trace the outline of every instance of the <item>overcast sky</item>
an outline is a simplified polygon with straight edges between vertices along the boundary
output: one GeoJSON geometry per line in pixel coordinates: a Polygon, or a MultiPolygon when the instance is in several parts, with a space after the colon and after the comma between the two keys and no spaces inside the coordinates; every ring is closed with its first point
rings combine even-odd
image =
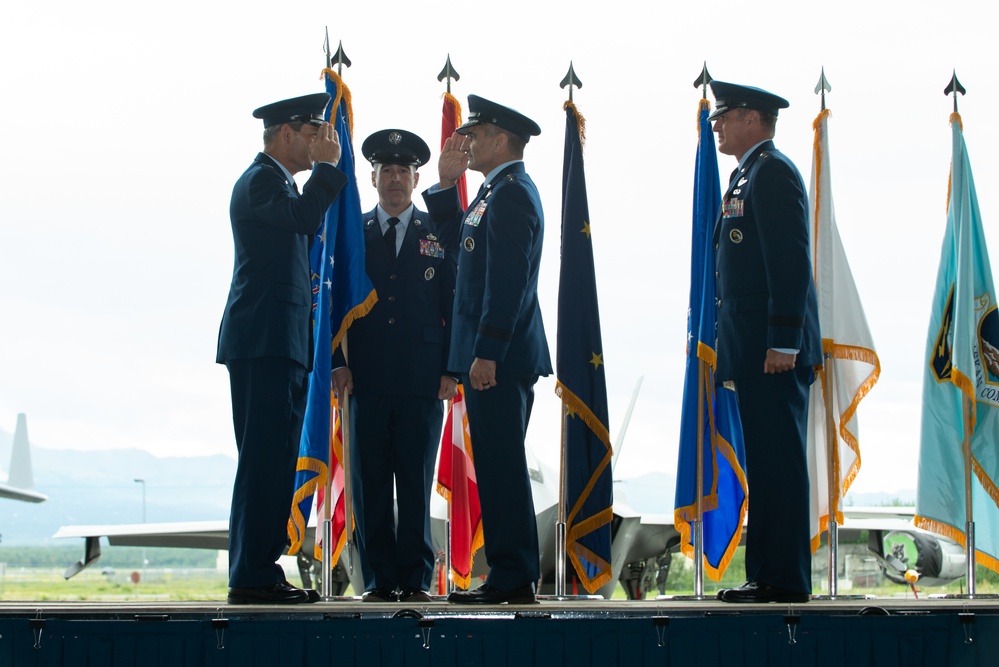
{"type": "MultiPolygon", "coordinates": [[[[40,447],[85,449],[139,447],[161,456],[235,452],[226,371],[214,363],[217,331],[231,276],[233,252],[228,207],[232,185],[261,147],[261,123],[250,116],[254,107],[322,89],[324,27],[354,63],[343,75],[354,96],[355,148],[373,131],[394,126],[416,131],[434,148],[433,164],[421,170],[420,190],[435,183],[443,84],[436,80],[448,54],[461,77],[451,90],[464,104],[470,92],[513,107],[539,122],[544,132],[529,143],[525,161],[544,201],[547,229],[541,279],[542,307],[554,360],[565,90],[558,88],[571,60],[583,85],[574,98],[587,123],[586,167],[608,386],[611,436],[616,440],[635,382],[645,376],[616,476],[659,470],[675,474],[688,302],[692,181],[699,93],[692,85],[705,60],[715,79],[755,85],[784,96],[792,105],[780,114],[776,142],[807,179],[811,170],[812,122],[821,107],[813,91],[823,66],[834,91],[829,95],[832,186],[838,224],[880,356],[883,375],[859,410],[862,465],[854,490],[890,492],[916,486],[923,355],[945,220],[952,102],[942,94],[954,68],[969,94],[959,102],[989,244],[997,249],[995,183],[999,135],[988,118],[999,106],[995,77],[994,28],[982,2],[688,3],[638,2],[594,3],[332,2],[31,2],[7,2],[0,28],[0,121],[5,129],[0,176],[0,427],[12,432],[17,412],[27,412],[32,443],[40,447]]],[[[552,378],[540,380],[529,439],[541,460],[557,465],[559,408],[552,378]]],[[[377,202],[366,162],[356,164],[364,209],[377,202]]],[[[733,157],[719,156],[723,176],[736,165],[733,157]]],[[[482,177],[470,172],[472,193],[482,177]]]]}

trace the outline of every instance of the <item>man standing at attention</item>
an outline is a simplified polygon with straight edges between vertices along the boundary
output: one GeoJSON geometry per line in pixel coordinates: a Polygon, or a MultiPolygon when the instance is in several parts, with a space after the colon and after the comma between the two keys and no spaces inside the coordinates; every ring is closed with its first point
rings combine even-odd
{"type": "Polygon", "coordinates": [[[351,464],[357,541],[365,589],[363,602],[428,602],[435,555],[431,539],[430,508],[436,454],[441,438],[444,402],[457,394],[457,380],[446,372],[456,270],[457,223],[451,222],[448,231],[435,225],[427,214],[413,206],[412,194],[419,180],[418,168],[430,159],[430,149],[420,137],[404,130],[392,129],[374,133],[363,142],[361,154],[373,164],[372,183],[378,193],[378,205],[364,216],[366,271],[378,293],[378,301],[368,315],[356,321],[350,329],[347,361],[339,347],[333,355],[333,386],[339,397],[349,393],[351,464]]]}
{"type": "Polygon", "coordinates": [[[711,83],[717,106],[712,115],[719,151],[739,160],[724,197],[714,234],[717,274],[717,381],[733,381],[738,399],[746,452],[749,503],[745,561],[747,584],[718,592],[725,602],[807,602],[811,591],[811,565],[808,476],[806,450],[807,407],[814,366],[822,362],[816,297],[810,262],[807,195],[803,180],[793,163],[773,146],[778,109],[789,107],[787,100],[757,88],[715,81],[711,83]]]}
{"type": "Polygon", "coordinates": [[[238,461],[231,506],[229,537],[229,604],[292,604],[319,600],[318,593],[291,587],[277,561],[287,545],[287,523],[294,490],[294,478],[313,351],[311,315],[312,301],[308,247],[327,210],[347,181],[336,167],[341,150],[336,130],[322,119],[331,96],[323,92],[273,103],[252,112],[264,122],[264,149],[234,185],[230,207],[235,253],[233,277],[219,332],[217,362],[225,364],[229,372],[238,461]],[[313,172],[300,195],[292,175],[309,168],[313,172]]]}
{"type": "Polygon", "coordinates": [[[474,95],[468,96],[469,119],[445,142],[439,161],[439,183],[423,194],[432,218],[442,224],[457,222],[462,227],[448,369],[459,374],[467,391],[466,400],[482,516],[486,558],[490,569],[486,582],[475,590],[451,592],[447,601],[466,604],[534,603],[540,574],[539,549],[533,500],[524,443],[538,377],[553,372],[536,290],[543,238],[543,214],[539,194],[522,161],[525,147],[531,136],[541,134],[538,124],[518,112],[474,95]],[[466,212],[461,212],[455,182],[468,168],[484,174],[485,182],[466,212]]]}

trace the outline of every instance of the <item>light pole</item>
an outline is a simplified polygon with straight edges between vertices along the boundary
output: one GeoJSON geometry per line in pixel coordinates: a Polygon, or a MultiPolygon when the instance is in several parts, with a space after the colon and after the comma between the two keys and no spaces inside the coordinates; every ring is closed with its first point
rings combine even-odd
{"type": "MultiPolygon", "coordinates": [[[[146,483],[144,479],[135,477],[134,482],[140,484],[142,488],[142,523],[146,524],[146,483]]],[[[142,550],[142,561],[143,569],[147,564],[145,546],[142,550]]]]}

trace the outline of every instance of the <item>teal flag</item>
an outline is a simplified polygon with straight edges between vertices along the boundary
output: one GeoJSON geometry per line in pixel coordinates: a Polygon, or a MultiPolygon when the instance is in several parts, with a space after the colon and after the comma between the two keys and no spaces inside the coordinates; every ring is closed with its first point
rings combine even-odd
{"type": "Polygon", "coordinates": [[[313,301],[314,366],[309,379],[308,398],[297,466],[295,493],[288,525],[291,555],[300,549],[311,512],[314,496],[318,490],[328,487],[331,468],[335,472],[342,462],[330,462],[331,427],[334,422],[331,378],[332,354],[354,320],[367,314],[376,301],[374,288],[366,273],[364,236],[351,136],[350,92],[337,74],[328,68],[325,73],[326,89],[332,100],[327,112],[327,120],[333,124],[339,136],[341,151],[338,167],[347,177],[347,183],[329,209],[312,246],[310,258],[312,275],[313,301]]]}
{"type": "Polygon", "coordinates": [[[972,518],[975,525],[976,562],[999,572],[999,492],[995,480],[999,479],[999,315],[986,243],[960,116],[955,112],[951,117],[953,143],[947,221],[932,308],[925,358],[921,437],[915,525],[953,539],[966,546],[965,464],[962,447],[966,433],[970,434],[971,450],[972,518]],[[970,406],[965,417],[964,403],[970,406]]]}
{"type": "Polygon", "coordinates": [[[611,529],[613,493],[611,469],[612,450],[607,426],[608,414],[605,372],[582,150],[585,122],[572,102],[565,102],[566,128],[563,167],[561,253],[557,330],[556,391],[566,411],[564,441],[566,453],[566,527],[568,555],[585,589],[592,593],[611,580],[611,529]]]}
{"type": "Polygon", "coordinates": [[[681,536],[680,552],[694,559],[692,522],[696,520],[698,430],[702,435],[702,504],[704,572],[715,581],[720,580],[741,539],[742,527],[747,510],[747,489],[744,446],[736,396],[734,390],[714,385],[716,331],[715,274],[713,233],[721,202],[717,157],[713,132],[709,121],[710,103],[704,98],[699,106],[699,140],[695,163],[691,257],[691,279],[688,318],[687,353],[674,510],[674,523],[681,536]]]}

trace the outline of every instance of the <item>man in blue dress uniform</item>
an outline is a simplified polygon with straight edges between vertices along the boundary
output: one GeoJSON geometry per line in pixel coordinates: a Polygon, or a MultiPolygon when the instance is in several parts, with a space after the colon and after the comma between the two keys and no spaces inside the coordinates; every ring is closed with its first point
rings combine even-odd
{"type": "Polygon", "coordinates": [[[457,223],[439,227],[412,203],[412,194],[419,180],[418,168],[429,160],[431,150],[419,136],[405,130],[389,129],[372,134],[362,143],[362,154],[373,164],[372,185],[378,190],[378,205],[364,216],[366,271],[379,296],[369,315],[355,321],[348,334],[347,359],[339,347],[333,357],[333,386],[338,395],[349,393],[351,465],[356,533],[366,602],[428,602],[435,555],[431,539],[429,505],[434,482],[434,465],[442,431],[443,403],[457,394],[457,380],[446,372],[456,269],[457,223]],[[393,482],[398,500],[393,499],[393,482]]]}
{"type": "Polygon", "coordinates": [[[552,368],[539,305],[537,287],[543,237],[543,214],[539,194],[522,161],[524,149],[531,136],[540,134],[539,126],[521,113],[474,95],[468,96],[469,119],[445,142],[439,162],[439,183],[423,194],[433,220],[461,222],[461,237],[448,369],[460,375],[467,390],[466,400],[485,540],[484,550],[490,570],[485,584],[473,590],[451,592],[447,601],[467,604],[534,603],[540,574],[539,551],[533,499],[526,459],[525,438],[533,402],[533,388],[539,376],[551,374],[552,368]],[[464,213],[460,208],[455,182],[469,168],[485,175],[483,187],[464,213]]]}
{"type": "Polygon", "coordinates": [[[773,146],[778,110],[789,106],[786,100],[757,88],[715,81],[711,83],[717,106],[712,115],[720,153],[734,156],[739,162],[724,196],[714,233],[717,274],[717,381],[735,383],[746,448],[749,509],[745,559],[747,583],[739,588],[722,590],[718,597],[727,602],[807,602],[811,591],[811,562],[806,434],[809,386],[814,377],[813,367],[822,361],[816,297],[810,262],[807,195],[803,180],[793,163],[773,146]]]}
{"type": "Polygon", "coordinates": [[[312,299],[308,248],[327,210],[347,181],[335,166],[341,154],[336,130],[322,118],[331,96],[322,92],[278,102],[256,109],[252,114],[264,122],[264,147],[233,187],[230,210],[235,252],[234,271],[218,337],[217,362],[228,366],[238,460],[231,505],[229,540],[229,604],[291,604],[318,600],[318,593],[291,587],[277,561],[287,546],[287,522],[294,491],[294,479],[313,352],[311,317],[312,299]],[[292,175],[309,168],[313,172],[300,194],[292,175]]]}

